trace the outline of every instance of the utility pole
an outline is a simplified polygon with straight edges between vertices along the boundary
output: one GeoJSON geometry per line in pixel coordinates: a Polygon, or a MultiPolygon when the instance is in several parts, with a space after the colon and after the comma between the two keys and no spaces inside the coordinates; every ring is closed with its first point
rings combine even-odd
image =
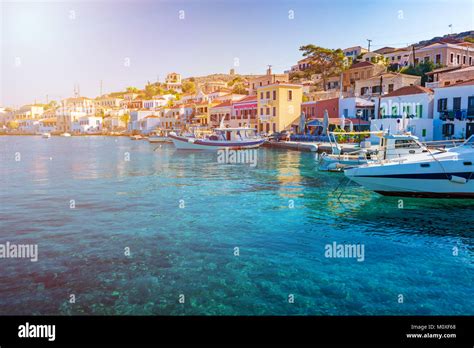
{"type": "Polygon", "coordinates": [[[371,42],[374,40],[368,39],[367,38],[368,44],[368,52],[370,52],[371,46],[371,42]]]}
{"type": "Polygon", "coordinates": [[[381,100],[383,84],[383,77],[381,74],[380,79],[380,86],[379,84],[380,89],[379,93],[378,102],[377,119],[381,119],[382,118],[381,111],[381,100]]]}
{"type": "Polygon", "coordinates": [[[412,44],[412,48],[413,62],[413,66],[414,68],[416,64],[415,55],[415,46],[416,45],[412,44]]]}

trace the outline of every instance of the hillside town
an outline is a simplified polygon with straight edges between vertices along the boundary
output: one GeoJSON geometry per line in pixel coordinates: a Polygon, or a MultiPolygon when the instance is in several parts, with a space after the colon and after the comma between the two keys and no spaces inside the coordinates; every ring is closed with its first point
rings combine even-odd
{"type": "Polygon", "coordinates": [[[263,134],[273,134],[285,131],[294,134],[320,134],[325,115],[328,119],[330,129],[339,129],[408,131],[425,141],[452,139],[465,139],[474,133],[474,30],[462,39],[448,36],[403,48],[385,47],[374,50],[358,46],[334,50],[310,45],[301,47],[303,58],[283,72],[277,74],[269,64],[261,75],[238,75],[233,68],[228,74],[215,75],[223,78],[182,78],[181,74],[174,72],[168,73],[164,82],[149,83],[142,89],[130,86],[124,91],[100,95],[94,98],[81,96],[77,85],[71,97],[56,101],[47,100],[45,104],[34,103],[16,108],[0,107],[0,134],[38,134],[49,133],[56,135],[67,133],[74,135],[104,134],[109,135],[149,134],[161,129],[186,130],[192,127],[215,128],[223,122],[228,127],[250,126],[263,134]]]}

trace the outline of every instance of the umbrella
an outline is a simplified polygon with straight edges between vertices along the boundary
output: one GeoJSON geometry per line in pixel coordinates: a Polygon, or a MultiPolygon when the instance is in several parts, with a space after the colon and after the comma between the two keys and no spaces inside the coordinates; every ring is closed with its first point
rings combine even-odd
{"type": "Polygon", "coordinates": [[[323,130],[324,134],[328,135],[329,121],[329,117],[327,109],[325,109],[324,113],[323,126],[323,130]]]}
{"type": "Polygon", "coordinates": [[[350,121],[349,127],[349,131],[352,132],[354,131],[354,125],[352,121],[350,121]]]}
{"type": "Polygon", "coordinates": [[[345,116],[343,115],[339,118],[341,119],[340,126],[341,124],[341,129],[344,130],[345,128],[345,116]]]}
{"type": "Polygon", "coordinates": [[[306,117],[304,112],[302,112],[300,116],[299,129],[301,134],[304,134],[305,127],[306,121],[306,117]]]}

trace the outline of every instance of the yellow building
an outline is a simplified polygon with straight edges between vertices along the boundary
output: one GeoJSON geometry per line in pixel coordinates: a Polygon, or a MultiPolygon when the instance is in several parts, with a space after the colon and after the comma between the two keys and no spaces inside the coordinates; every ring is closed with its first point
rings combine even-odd
{"type": "Polygon", "coordinates": [[[291,125],[298,125],[301,112],[301,106],[303,94],[303,90],[302,85],[286,83],[277,83],[257,88],[257,110],[259,127],[259,131],[269,133],[280,132],[284,130],[291,130],[291,125]]]}

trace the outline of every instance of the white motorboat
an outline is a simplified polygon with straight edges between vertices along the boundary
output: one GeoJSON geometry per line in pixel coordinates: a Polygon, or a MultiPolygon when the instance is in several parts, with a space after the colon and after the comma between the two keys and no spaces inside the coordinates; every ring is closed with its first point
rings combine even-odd
{"type": "Polygon", "coordinates": [[[394,196],[427,197],[452,198],[469,198],[474,199],[474,136],[472,136],[460,146],[446,149],[429,150],[423,153],[392,160],[386,160],[367,164],[344,170],[345,176],[368,189],[383,195],[394,196]]]}
{"type": "Polygon", "coordinates": [[[382,160],[389,160],[426,152],[427,148],[419,142],[418,138],[409,133],[401,134],[390,134],[386,132],[348,132],[340,133],[331,131],[328,135],[331,144],[332,154],[328,155],[322,154],[319,158],[319,165],[318,169],[324,171],[341,171],[347,168],[382,160]],[[370,135],[370,134],[378,136],[380,139],[379,144],[374,147],[370,147],[370,142],[361,142],[361,146],[354,151],[343,153],[341,146],[337,143],[336,136],[355,135],[370,135]]]}
{"type": "Polygon", "coordinates": [[[42,134],[42,138],[46,138],[47,139],[51,138],[51,134],[47,132],[42,134]]]}
{"type": "Polygon", "coordinates": [[[255,128],[243,127],[232,128],[220,127],[214,130],[214,133],[204,138],[198,138],[191,136],[178,135],[174,132],[170,132],[169,135],[177,149],[192,150],[214,150],[227,148],[234,149],[244,149],[257,148],[262,145],[266,140],[259,136],[257,136],[255,128]]]}
{"type": "Polygon", "coordinates": [[[60,135],[60,136],[65,137],[71,137],[71,134],[66,132],[61,134],[60,135]]]}
{"type": "Polygon", "coordinates": [[[131,135],[130,138],[132,140],[142,140],[143,138],[143,136],[141,135],[131,135]]]}

